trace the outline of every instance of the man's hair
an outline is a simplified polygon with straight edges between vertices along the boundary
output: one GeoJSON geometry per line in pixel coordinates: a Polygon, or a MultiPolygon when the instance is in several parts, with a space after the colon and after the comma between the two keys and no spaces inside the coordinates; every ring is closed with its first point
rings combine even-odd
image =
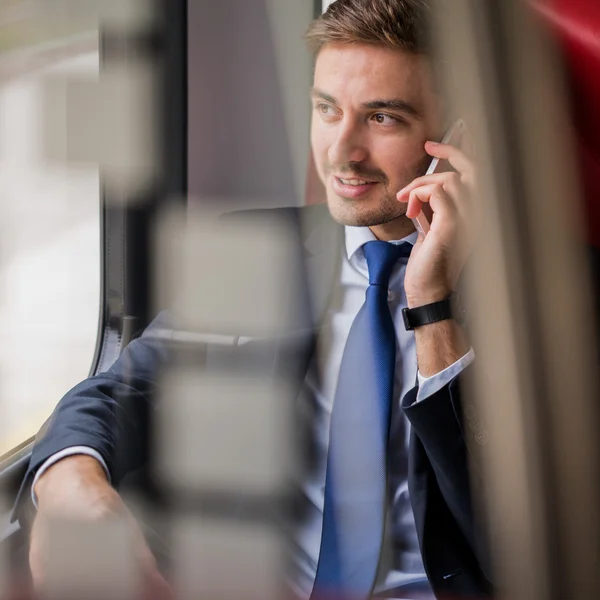
{"type": "Polygon", "coordinates": [[[325,13],[313,21],[305,36],[309,48],[316,56],[324,45],[330,43],[352,44],[363,43],[382,46],[392,49],[402,50],[414,54],[430,55],[430,8],[428,0],[337,0],[330,5],[325,13]]]}

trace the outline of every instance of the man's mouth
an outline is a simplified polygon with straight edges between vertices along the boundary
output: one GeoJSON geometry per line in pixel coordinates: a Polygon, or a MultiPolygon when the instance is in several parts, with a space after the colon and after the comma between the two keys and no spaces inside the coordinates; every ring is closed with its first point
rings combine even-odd
{"type": "Polygon", "coordinates": [[[375,183],[374,182],[361,179],[347,179],[339,178],[342,184],[347,185],[357,186],[364,185],[371,183],[375,183]]]}
{"type": "Polygon", "coordinates": [[[343,178],[337,176],[333,176],[333,192],[343,197],[354,198],[359,198],[368,194],[378,182],[355,177],[343,178]]]}

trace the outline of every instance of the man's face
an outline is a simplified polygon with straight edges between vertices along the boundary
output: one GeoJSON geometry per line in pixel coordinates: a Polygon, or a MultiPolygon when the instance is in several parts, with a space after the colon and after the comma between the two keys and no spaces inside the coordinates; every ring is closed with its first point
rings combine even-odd
{"type": "Polygon", "coordinates": [[[403,217],[407,205],[397,201],[394,195],[416,177],[423,174],[431,158],[425,153],[424,142],[440,137],[441,115],[438,95],[434,93],[427,58],[368,44],[327,44],[320,51],[316,63],[313,89],[311,93],[313,108],[311,142],[318,173],[327,190],[327,202],[332,216],[341,224],[356,226],[376,226],[403,217]]]}

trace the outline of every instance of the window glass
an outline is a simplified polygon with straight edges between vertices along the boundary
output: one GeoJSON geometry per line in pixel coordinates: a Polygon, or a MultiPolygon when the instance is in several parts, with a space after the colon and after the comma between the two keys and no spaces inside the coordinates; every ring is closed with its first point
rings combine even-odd
{"type": "Polygon", "coordinates": [[[59,157],[67,150],[67,94],[56,91],[67,88],[66,81],[97,78],[99,70],[98,28],[87,12],[51,21],[51,12],[42,10],[39,3],[22,0],[4,0],[0,5],[0,237],[0,456],[35,434],[65,392],[88,374],[94,354],[98,327],[100,292],[100,194],[98,166],[69,165],[59,157]]]}

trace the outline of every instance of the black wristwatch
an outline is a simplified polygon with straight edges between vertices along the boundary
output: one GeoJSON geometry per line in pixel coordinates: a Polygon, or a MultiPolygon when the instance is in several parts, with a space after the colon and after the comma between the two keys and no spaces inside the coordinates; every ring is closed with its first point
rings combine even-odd
{"type": "Polygon", "coordinates": [[[405,329],[409,331],[422,326],[440,321],[454,318],[458,301],[457,294],[453,293],[452,295],[444,300],[421,306],[410,309],[405,307],[402,311],[405,329]]]}

